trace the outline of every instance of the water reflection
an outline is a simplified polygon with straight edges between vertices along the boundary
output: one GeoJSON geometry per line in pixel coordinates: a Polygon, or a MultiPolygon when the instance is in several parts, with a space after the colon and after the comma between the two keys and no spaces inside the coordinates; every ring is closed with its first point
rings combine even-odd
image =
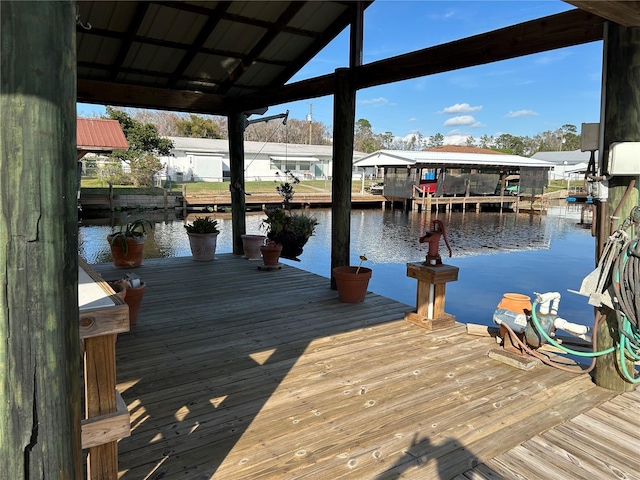
{"type": "MultiPolygon", "coordinates": [[[[446,311],[465,323],[491,324],[491,315],[504,292],[517,292],[531,295],[535,292],[557,291],[561,293],[560,315],[573,322],[587,324],[592,323],[593,311],[584,297],[569,293],[566,289],[578,289],[582,280],[594,267],[595,242],[589,230],[579,225],[580,213],[576,205],[551,208],[547,215],[477,212],[439,214],[437,218],[445,223],[453,257],[449,259],[443,241],[440,248],[444,263],[460,267],[459,281],[447,284],[446,311]]],[[[375,270],[369,287],[373,291],[415,307],[416,280],[406,277],[406,263],[424,260],[427,250],[426,244],[420,244],[418,239],[427,229],[427,215],[399,210],[353,210],[351,225],[351,262],[357,264],[359,255],[367,254],[367,265],[375,270]]],[[[145,258],[191,256],[182,220],[176,220],[171,212],[141,215],[156,223],[145,247],[145,258]]],[[[283,262],[326,277],[330,275],[331,213],[329,209],[313,209],[313,213],[320,222],[315,236],[311,238],[298,262],[283,260],[283,262]]],[[[125,217],[110,219],[83,220],[79,234],[79,253],[90,263],[111,262],[111,256],[106,240],[113,227],[125,222],[125,217]]],[[[219,253],[232,253],[231,229],[231,215],[222,213],[216,215],[221,230],[217,249],[219,253]]],[[[247,215],[247,233],[259,234],[263,214],[257,213],[247,215]]],[[[132,214],[131,219],[141,217],[132,214]]]]}

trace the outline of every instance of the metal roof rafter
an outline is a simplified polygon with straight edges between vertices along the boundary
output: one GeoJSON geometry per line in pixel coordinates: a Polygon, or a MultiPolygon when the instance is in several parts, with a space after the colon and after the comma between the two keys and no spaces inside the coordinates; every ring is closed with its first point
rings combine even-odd
{"type": "Polygon", "coordinates": [[[138,4],[135,12],[127,28],[125,36],[121,38],[122,43],[117,55],[116,59],[113,64],[108,78],[112,81],[116,79],[121,67],[127,56],[134,41],[134,38],[149,8],[149,3],[144,2],[138,4]]]}
{"type": "Polygon", "coordinates": [[[221,17],[231,4],[231,2],[221,2],[209,15],[207,20],[200,30],[193,43],[183,57],[180,63],[169,79],[168,85],[169,89],[175,87],[179,79],[195,57],[213,31],[215,27],[220,21],[221,17]]]}
{"type": "Polygon", "coordinates": [[[271,43],[287,24],[300,10],[305,5],[301,2],[294,2],[288,6],[286,10],[281,14],[277,21],[272,24],[265,35],[261,38],[235,69],[231,72],[227,79],[223,81],[219,93],[224,95],[246,70],[251,63],[257,59],[267,46],[271,43]]]}

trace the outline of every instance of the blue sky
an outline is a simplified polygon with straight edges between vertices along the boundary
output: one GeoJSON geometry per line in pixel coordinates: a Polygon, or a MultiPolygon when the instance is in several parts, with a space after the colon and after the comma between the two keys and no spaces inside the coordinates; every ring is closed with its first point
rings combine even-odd
{"type": "MultiPolygon", "coordinates": [[[[425,138],[440,132],[448,143],[462,143],[469,134],[477,139],[483,135],[495,136],[505,133],[521,136],[530,136],[549,130],[554,130],[569,122],[579,128],[582,122],[599,122],[602,63],[602,41],[588,44],[386,85],[358,91],[356,99],[356,119],[368,119],[375,133],[392,132],[395,136],[404,137],[419,131],[425,138]]],[[[365,12],[364,47],[364,63],[375,61],[572,9],[571,5],[559,0],[517,1],[424,1],[376,0],[365,12]]],[[[349,33],[347,29],[320,53],[293,78],[292,82],[330,73],[348,65],[349,33]]],[[[290,110],[290,118],[305,119],[312,109],[313,119],[331,127],[333,120],[333,96],[270,107],[267,116],[290,110]]],[[[78,115],[102,113],[104,108],[78,104],[78,115]]]]}

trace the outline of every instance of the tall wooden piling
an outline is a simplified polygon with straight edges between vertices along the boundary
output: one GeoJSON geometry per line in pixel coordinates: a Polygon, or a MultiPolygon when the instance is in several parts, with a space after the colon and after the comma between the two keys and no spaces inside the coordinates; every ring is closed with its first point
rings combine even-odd
{"type": "MultiPolygon", "coordinates": [[[[351,198],[353,154],[355,118],[355,99],[356,95],[352,72],[348,69],[336,69],[335,75],[334,118],[333,165],[332,188],[332,206],[331,267],[348,265],[350,258],[350,240],[351,198]]],[[[331,288],[336,289],[335,279],[331,276],[331,288]]]]}
{"type": "MultiPolygon", "coordinates": [[[[608,158],[609,147],[613,142],[631,141],[640,142],[640,63],[632,60],[640,58],[640,27],[625,27],[609,22],[605,28],[604,55],[604,98],[601,124],[604,129],[603,135],[602,156],[603,161],[608,158]]],[[[609,181],[608,199],[605,205],[601,205],[597,219],[599,230],[605,234],[597,242],[604,242],[615,228],[630,214],[632,208],[638,204],[638,177],[614,176],[609,181]],[[636,182],[626,200],[622,204],[623,196],[635,178],[636,182]],[[615,212],[620,221],[614,219],[611,226],[611,219],[615,212]]],[[[599,386],[618,391],[632,391],[635,386],[625,381],[620,371],[616,352],[597,358],[593,381],[599,386]]],[[[599,351],[609,348],[615,343],[613,338],[618,330],[615,312],[609,312],[606,320],[598,330],[597,345],[599,351]]],[[[633,362],[628,362],[628,371],[634,372],[633,362]]],[[[599,244],[596,248],[601,253],[603,245],[599,244]]]]}
{"type": "Polygon", "coordinates": [[[82,477],[80,422],[81,414],[81,357],[79,348],[77,202],[75,3],[68,1],[0,1],[1,62],[0,179],[0,350],[0,456],[3,465],[0,477],[10,479],[74,479],[82,477]]]}

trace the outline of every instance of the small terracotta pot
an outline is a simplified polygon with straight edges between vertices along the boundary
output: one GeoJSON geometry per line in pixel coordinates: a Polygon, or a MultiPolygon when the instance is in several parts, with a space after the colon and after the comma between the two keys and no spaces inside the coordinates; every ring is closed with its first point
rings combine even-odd
{"type": "Polygon", "coordinates": [[[127,284],[126,281],[122,280],[112,280],[114,281],[109,281],[107,282],[109,285],[114,291],[119,298],[124,301],[126,297],[127,284]]]}
{"type": "Polygon", "coordinates": [[[523,294],[515,293],[505,293],[497,308],[502,308],[519,314],[524,313],[524,309],[525,310],[531,311],[532,307],[531,301],[529,297],[523,294]]]}
{"type": "Polygon", "coordinates": [[[267,266],[276,266],[279,264],[279,260],[282,249],[282,245],[272,246],[263,245],[260,248],[264,265],[267,266]]]}
{"type": "Polygon", "coordinates": [[[140,283],[142,284],[138,287],[127,287],[125,301],[129,307],[129,319],[130,325],[135,325],[137,322],[138,315],[143,297],[146,287],[145,281],[140,283]]]}
{"type": "Polygon", "coordinates": [[[359,268],[354,266],[341,266],[332,268],[332,272],[335,279],[340,301],[347,303],[360,303],[364,301],[367,292],[369,281],[372,275],[372,270],[363,266],[359,268]]]}

